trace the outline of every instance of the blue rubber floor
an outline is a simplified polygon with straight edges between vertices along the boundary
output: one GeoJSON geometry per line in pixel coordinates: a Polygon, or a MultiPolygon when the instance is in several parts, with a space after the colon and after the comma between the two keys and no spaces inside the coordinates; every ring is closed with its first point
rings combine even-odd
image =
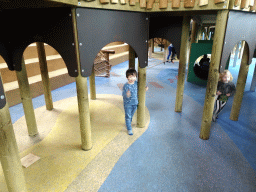
{"type": "MultiPolygon", "coordinates": [[[[178,70],[178,63],[173,64],[167,63],[154,66],[147,69],[147,81],[149,88],[146,97],[146,105],[150,113],[150,122],[149,127],[143,135],[136,141],[131,146],[120,158],[116,164],[108,177],[99,190],[101,192],[139,192],[172,191],[176,192],[183,191],[196,192],[201,191],[205,192],[212,191],[256,191],[255,181],[256,161],[256,92],[249,92],[255,63],[251,64],[244,95],[240,116],[238,121],[233,121],[229,120],[229,116],[233,100],[234,99],[230,99],[216,122],[212,123],[210,140],[201,140],[199,136],[203,110],[205,91],[205,87],[186,82],[184,92],[183,109],[182,113],[174,113],[178,70]],[[163,89],[153,85],[150,82],[158,83],[163,89]]],[[[110,71],[122,76],[111,76],[110,78],[96,77],[96,92],[100,94],[116,94],[121,95],[121,91],[116,84],[126,82],[125,72],[128,67],[128,61],[113,67],[110,71]]],[[[51,92],[54,101],[60,100],[66,98],[76,96],[76,88],[75,83],[73,83],[51,92]]],[[[22,105],[17,105],[10,108],[13,123],[23,115],[22,105]]],[[[34,109],[44,105],[44,96],[33,99],[34,109]]],[[[239,66],[229,68],[234,77],[234,81],[236,84],[239,66]]],[[[149,63],[157,63],[156,59],[152,59],[149,63]]]]}

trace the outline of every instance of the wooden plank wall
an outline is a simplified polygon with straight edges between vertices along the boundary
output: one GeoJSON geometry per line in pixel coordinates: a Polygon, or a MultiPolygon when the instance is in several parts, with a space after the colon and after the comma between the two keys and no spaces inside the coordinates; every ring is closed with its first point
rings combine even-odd
{"type": "MultiPolygon", "coordinates": [[[[115,4],[134,6],[139,6],[140,8],[144,8],[150,11],[152,9],[158,7],[156,8],[163,9],[173,9],[177,10],[182,9],[182,10],[191,9],[195,8],[195,6],[204,8],[205,7],[210,6],[211,3],[211,9],[218,9],[217,5],[222,5],[223,3],[223,8],[231,2],[231,6],[229,6],[229,9],[241,9],[245,11],[252,11],[256,9],[255,4],[256,4],[256,0],[95,0],[93,1],[98,1],[103,5],[109,4],[110,5],[115,6],[115,4]],[[216,7],[213,6],[216,5],[216,7]]],[[[91,1],[84,0],[82,1],[90,3],[89,2],[91,1]]]]}

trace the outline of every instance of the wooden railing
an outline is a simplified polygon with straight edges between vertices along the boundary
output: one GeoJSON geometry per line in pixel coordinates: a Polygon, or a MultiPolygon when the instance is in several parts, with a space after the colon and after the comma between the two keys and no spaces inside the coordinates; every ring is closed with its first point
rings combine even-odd
{"type": "Polygon", "coordinates": [[[96,76],[105,77],[109,77],[110,75],[111,66],[109,62],[109,54],[113,54],[116,52],[113,50],[101,50],[97,55],[94,61],[94,66],[95,74],[96,76]]]}

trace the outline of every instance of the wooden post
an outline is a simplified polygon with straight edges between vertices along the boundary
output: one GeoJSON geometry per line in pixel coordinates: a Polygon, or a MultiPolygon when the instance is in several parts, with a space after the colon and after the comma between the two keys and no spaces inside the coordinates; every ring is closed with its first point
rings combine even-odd
{"type": "Polygon", "coordinates": [[[165,41],[164,43],[164,47],[163,58],[163,62],[166,62],[167,60],[168,51],[168,47],[169,43],[168,45],[169,41],[165,41]]]}
{"type": "Polygon", "coordinates": [[[90,97],[92,100],[96,100],[96,93],[95,78],[95,72],[94,67],[93,65],[92,72],[92,73],[90,77],[89,76],[90,90],[90,97]]]}
{"type": "Polygon", "coordinates": [[[3,171],[5,178],[8,191],[13,192],[27,192],[25,179],[20,159],[18,148],[16,141],[12,123],[10,115],[8,103],[0,110],[0,158],[3,171]]]}
{"type": "Polygon", "coordinates": [[[78,75],[76,78],[77,95],[79,112],[80,129],[81,133],[82,149],[85,150],[89,150],[92,148],[91,133],[90,113],[89,108],[88,90],[87,83],[87,79],[86,77],[82,77],[81,73],[79,52],[78,43],[77,29],[75,9],[74,7],[72,10],[72,16],[74,32],[74,37],[75,43],[78,68],[78,75]]]}
{"type": "Polygon", "coordinates": [[[238,120],[240,110],[242,102],[243,96],[247,78],[249,67],[248,63],[249,61],[249,48],[247,43],[245,44],[244,42],[244,48],[241,65],[240,68],[237,82],[236,89],[236,94],[235,94],[232,107],[230,117],[231,120],[236,121],[238,120]]]}
{"type": "Polygon", "coordinates": [[[211,123],[212,121],[212,117],[217,87],[219,75],[219,70],[221,55],[222,54],[223,42],[226,29],[226,25],[229,11],[227,10],[222,10],[217,12],[216,25],[215,32],[212,49],[212,53],[211,62],[209,70],[208,79],[207,83],[205,99],[201,127],[200,138],[205,140],[209,139],[211,123]]]}
{"type": "Polygon", "coordinates": [[[142,128],[143,127],[144,127],[146,123],[145,120],[145,103],[146,89],[145,91],[146,83],[146,68],[140,68],[139,64],[138,67],[138,100],[139,102],[137,112],[137,126],[142,128]]]}
{"type": "Polygon", "coordinates": [[[151,43],[152,49],[152,53],[154,53],[154,44],[155,42],[153,37],[152,41],[152,45],[151,43]]]}
{"type": "Polygon", "coordinates": [[[129,45],[129,68],[131,68],[135,69],[135,52],[133,48],[129,45]]]}
{"type": "Polygon", "coordinates": [[[32,136],[34,136],[39,133],[38,132],[35,115],[32,100],[28,79],[26,69],[24,58],[22,58],[22,70],[20,71],[16,71],[17,78],[19,86],[20,92],[20,94],[24,110],[25,117],[29,135],[32,136]]]}
{"type": "Polygon", "coordinates": [[[191,20],[193,21],[192,24],[191,40],[191,44],[194,43],[196,43],[197,27],[197,24],[195,20],[191,20]]]}
{"type": "Polygon", "coordinates": [[[190,19],[188,16],[184,16],[182,26],[181,46],[180,51],[180,56],[178,73],[178,77],[176,93],[175,112],[181,112],[182,110],[183,97],[184,89],[185,77],[186,65],[188,54],[189,39],[190,23],[190,19]]]}
{"type": "Polygon", "coordinates": [[[52,110],[53,108],[53,104],[51,92],[50,83],[48,72],[46,56],[44,45],[44,43],[40,42],[36,42],[38,54],[40,68],[43,85],[44,89],[44,93],[46,108],[48,110],[52,110]]]}
{"type": "Polygon", "coordinates": [[[153,39],[150,39],[149,42],[149,46],[148,53],[149,51],[148,56],[150,58],[152,58],[152,49],[153,39]]]}
{"type": "Polygon", "coordinates": [[[256,67],[255,67],[253,76],[251,84],[250,91],[254,91],[253,92],[255,91],[256,83],[256,67]]]}

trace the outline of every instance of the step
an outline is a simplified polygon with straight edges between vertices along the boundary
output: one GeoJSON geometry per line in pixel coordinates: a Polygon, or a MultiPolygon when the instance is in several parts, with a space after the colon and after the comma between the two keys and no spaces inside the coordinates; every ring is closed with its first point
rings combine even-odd
{"type": "Polygon", "coordinates": [[[126,61],[129,60],[129,51],[125,51],[127,52],[123,52],[118,54],[110,55],[110,65],[114,66],[126,61]]]}
{"type": "MultiPolygon", "coordinates": [[[[102,48],[102,50],[114,50],[116,55],[117,54],[124,52],[129,51],[129,45],[127,44],[118,44],[120,45],[107,46],[102,48]]],[[[110,55],[112,55],[111,53],[110,55]]]]}
{"type": "MultiPolygon", "coordinates": [[[[38,58],[37,47],[36,48],[36,43],[32,43],[34,44],[30,44],[25,50],[23,56],[24,54],[24,58],[25,60],[27,59],[38,58]]],[[[45,51],[47,56],[54,55],[59,55],[59,54],[54,48],[47,44],[45,44],[45,51]]],[[[0,55],[0,63],[5,63],[5,61],[0,55]]]]}
{"type": "MultiPolygon", "coordinates": [[[[59,69],[66,68],[66,66],[63,60],[60,55],[50,55],[52,56],[47,56],[47,63],[48,71],[50,72],[59,69]]],[[[29,59],[25,60],[25,63],[28,77],[29,77],[41,74],[40,69],[38,57],[33,59],[29,59]]],[[[2,63],[1,65],[0,63],[0,70],[2,77],[3,83],[8,83],[13,81],[17,81],[16,74],[16,72],[14,71],[10,71],[8,68],[6,63],[2,63]]]]}
{"type": "MultiPolygon", "coordinates": [[[[51,90],[54,90],[60,87],[64,86],[73,82],[75,82],[75,78],[68,75],[68,72],[66,68],[65,68],[50,72],[49,73],[49,74],[51,90]]],[[[21,103],[20,93],[18,84],[17,80],[13,82],[7,83],[4,84],[4,89],[9,106],[13,106],[18,104],[21,103]]],[[[41,75],[38,75],[28,78],[29,81],[31,94],[32,98],[34,98],[43,94],[44,94],[43,87],[42,78],[41,80],[41,75]]]]}

